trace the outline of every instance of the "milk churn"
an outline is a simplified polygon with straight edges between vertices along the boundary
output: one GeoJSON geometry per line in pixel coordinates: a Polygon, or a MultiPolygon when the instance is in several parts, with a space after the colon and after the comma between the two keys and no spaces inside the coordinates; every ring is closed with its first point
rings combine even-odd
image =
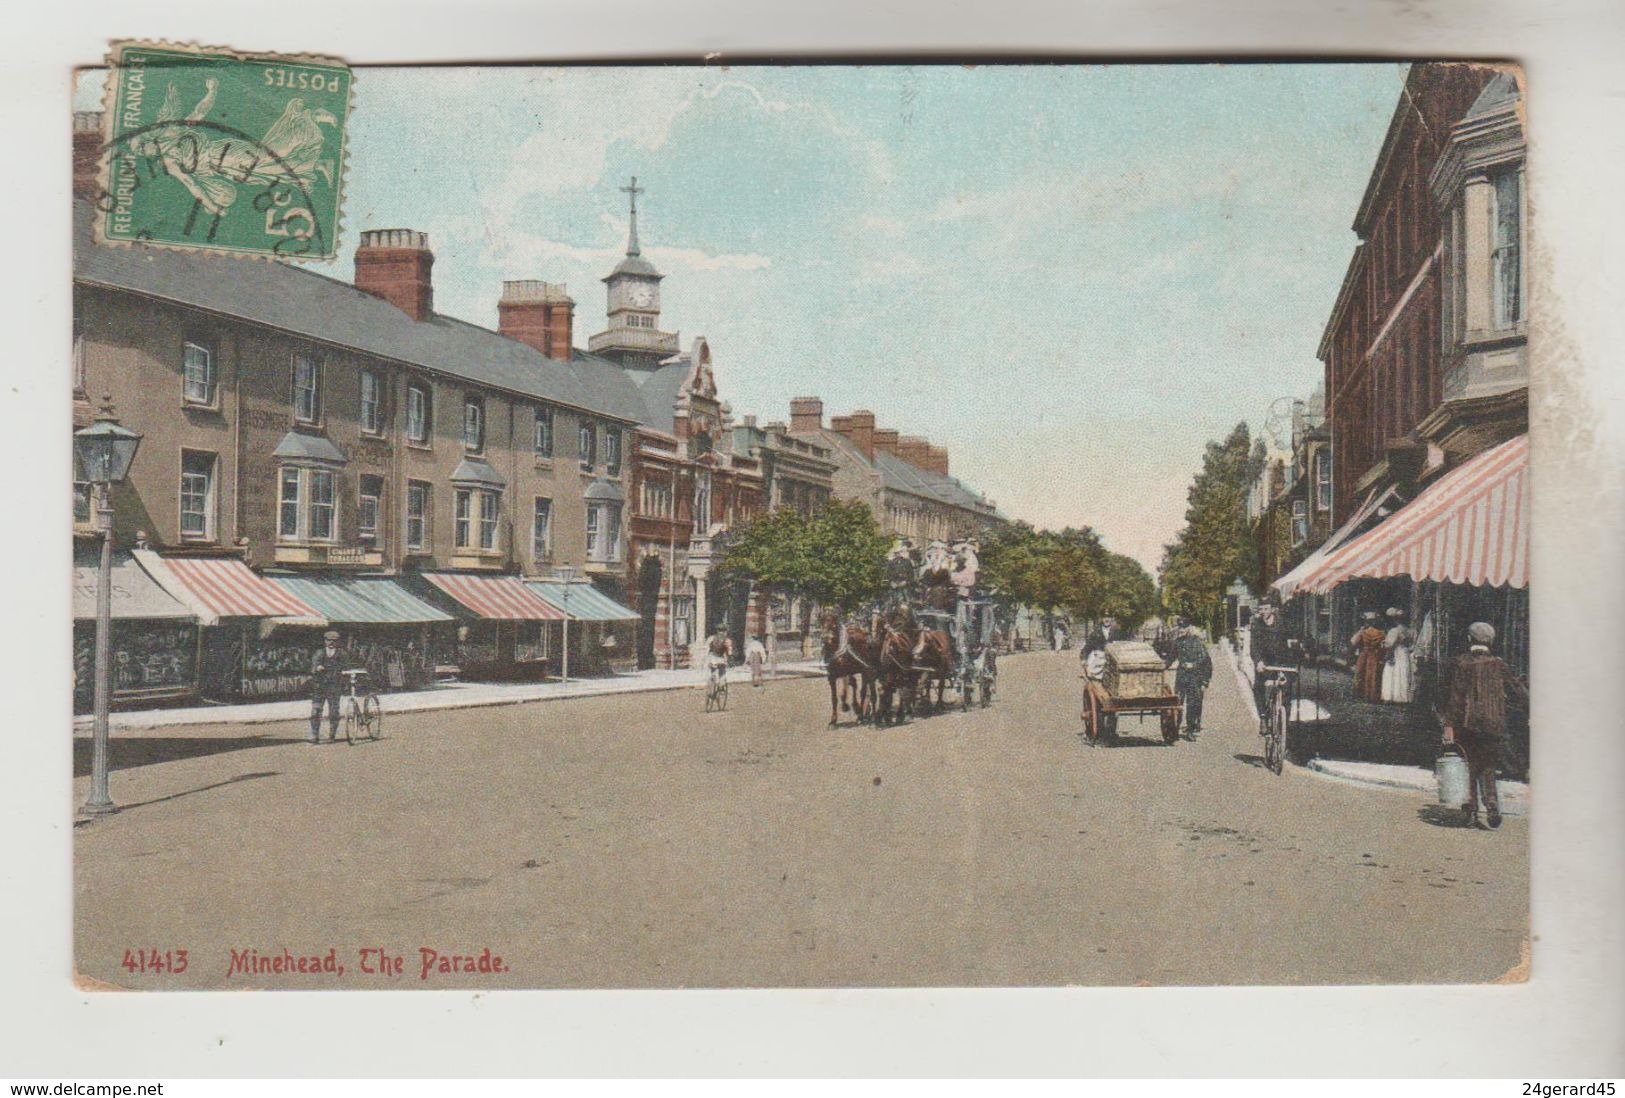
{"type": "Polygon", "coordinates": [[[1469,771],[1466,759],[1455,744],[1447,745],[1436,761],[1435,770],[1438,788],[1438,799],[1440,804],[1452,808],[1460,808],[1469,802],[1469,771]]]}

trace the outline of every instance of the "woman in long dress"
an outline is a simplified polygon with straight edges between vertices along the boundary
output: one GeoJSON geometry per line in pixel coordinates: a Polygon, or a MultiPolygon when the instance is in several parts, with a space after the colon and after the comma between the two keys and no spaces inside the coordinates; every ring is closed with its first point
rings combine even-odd
{"type": "Polygon", "coordinates": [[[1398,608],[1391,608],[1387,611],[1390,627],[1384,639],[1386,659],[1383,671],[1381,694],[1383,702],[1397,704],[1410,704],[1414,697],[1414,658],[1415,634],[1408,626],[1404,612],[1398,608]]]}

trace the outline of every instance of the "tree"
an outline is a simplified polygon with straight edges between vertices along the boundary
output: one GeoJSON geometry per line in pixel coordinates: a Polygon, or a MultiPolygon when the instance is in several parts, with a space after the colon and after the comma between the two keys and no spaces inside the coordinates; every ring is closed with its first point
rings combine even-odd
{"type": "Polygon", "coordinates": [[[879,528],[869,507],[861,501],[844,502],[833,500],[816,512],[808,522],[804,542],[806,593],[821,603],[849,613],[859,606],[880,599],[885,587],[884,563],[892,541],[879,528]]]}
{"type": "Polygon", "coordinates": [[[1237,577],[1256,574],[1256,548],[1247,528],[1246,498],[1264,463],[1263,441],[1254,447],[1246,423],[1239,424],[1223,442],[1208,443],[1202,465],[1189,490],[1185,525],[1172,543],[1166,546],[1159,574],[1165,607],[1197,621],[1206,622],[1215,633],[1222,630],[1225,588],[1237,577]]]}

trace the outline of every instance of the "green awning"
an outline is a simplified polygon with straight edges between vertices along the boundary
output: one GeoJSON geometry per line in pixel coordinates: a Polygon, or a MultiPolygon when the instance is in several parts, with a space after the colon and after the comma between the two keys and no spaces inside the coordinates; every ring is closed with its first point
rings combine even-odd
{"type": "Polygon", "coordinates": [[[572,620],[606,622],[638,620],[639,614],[615,601],[588,583],[571,583],[567,585],[556,581],[527,581],[527,586],[551,605],[568,614],[572,620]],[[568,597],[564,592],[568,585],[568,597]]]}
{"type": "Polygon", "coordinates": [[[266,578],[319,612],[332,624],[413,624],[456,620],[452,616],[413,595],[392,579],[380,577],[270,575],[266,578]]]}

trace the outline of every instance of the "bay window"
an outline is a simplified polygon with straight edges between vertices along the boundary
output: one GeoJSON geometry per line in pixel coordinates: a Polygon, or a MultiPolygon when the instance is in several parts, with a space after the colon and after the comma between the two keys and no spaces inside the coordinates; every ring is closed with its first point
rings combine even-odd
{"type": "Polygon", "coordinates": [[[299,466],[283,466],[279,471],[278,516],[278,537],[286,541],[335,541],[337,527],[336,474],[330,469],[299,466]]]}
{"type": "Polygon", "coordinates": [[[1516,167],[1496,172],[1492,177],[1494,201],[1492,264],[1494,321],[1497,329],[1513,328],[1522,319],[1521,236],[1521,170],[1516,167]]]}
{"type": "Polygon", "coordinates": [[[586,553],[589,563],[612,563],[620,560],[621,523],[621,504],[604,502],[589,503],[586,515],[586,553]]]}
{"type": "Polygon", "coordinates": [[[494,550],[498,548],[498,527],[500,512],[500,494],[494,491],[471,488],[457,488],[455,494],[454,519],[454,545],[459,549],[494,550]]]}

